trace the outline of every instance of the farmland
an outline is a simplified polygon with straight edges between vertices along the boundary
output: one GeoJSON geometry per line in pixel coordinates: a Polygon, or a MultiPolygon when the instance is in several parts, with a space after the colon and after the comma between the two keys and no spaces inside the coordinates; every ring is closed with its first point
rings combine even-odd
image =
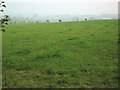
{"type": "Polygon", "coordinates": [[[2,43],[3,49],[2,54],[2,65],[3,73],[2,80],[3,88],[113,88],[118,87],[118,43],[117,45],[118,37],[118,20],[94,20],[92,21],[67,22],[55,23],[26,23],[10,24],[5,27],[6,31],[2,33],[2,43]]]}

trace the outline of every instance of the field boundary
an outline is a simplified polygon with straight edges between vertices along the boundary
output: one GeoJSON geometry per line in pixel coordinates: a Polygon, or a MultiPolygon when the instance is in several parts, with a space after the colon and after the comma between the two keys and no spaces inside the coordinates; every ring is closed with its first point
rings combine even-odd
{"type": "Polygon", "coordinates": [[[2,89],[2,32],[0,32],[0,89],[2,89]]]}

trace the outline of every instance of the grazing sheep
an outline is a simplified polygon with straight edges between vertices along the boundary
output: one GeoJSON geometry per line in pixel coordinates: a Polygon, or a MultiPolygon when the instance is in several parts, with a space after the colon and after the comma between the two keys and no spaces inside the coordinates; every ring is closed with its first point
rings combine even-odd
{"type": "Polygon", "coordinates": [[[49,23],[51,21],[48,19],[45,21],[49,23]]]}
{"type": "Polygon", "coordinates": [[[87,21],[87,18],[85,18],[85,21],[87,21]]]}
{"type": "Polygon", "coordinates": [[[10,21],[9,20],[9,24],[12,24],[14,22],[10,21]]]}
{"type": "Polygon", "coordinates": [[[41,21],[37,20],[36,22],[39,23],[41,21]]]}
{"type": "Polygon", "coordinates": [[[18,23],[16,22],[15,20],[14,24],[18,23]]]}
{"type": "Polygon", "coordinates": [[[78,17],[76,20],[79,21],[78,17]]]}
{"type": "Polygon", "coordinates": [[[59,20],[59,22],[62,22],[62,20],[59,20]]]}
{"type": "Polygon", "coordinates": [[[24,23],[28,23],[28,21],[24,21],[24,23]]]}

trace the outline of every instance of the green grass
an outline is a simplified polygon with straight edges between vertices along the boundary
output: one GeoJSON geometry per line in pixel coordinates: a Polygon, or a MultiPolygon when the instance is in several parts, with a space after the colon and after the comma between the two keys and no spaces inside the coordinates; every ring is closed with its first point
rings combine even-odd
{"type": "Polygon", "coordinates": [[[118,87],[118,43],[117,45],[118,37],[118,20],[96,20],[92,21],[69,22],[55,23],[43,23],[15,24],[11,24],[6,27],[6,32],[2,33],[3,37],[3,62],[3,87],[6,88],[45,88],[49,87],[60,88],[113,88],[118,87]],[[6,77],[5,76],[6,72],[6,77]]]}

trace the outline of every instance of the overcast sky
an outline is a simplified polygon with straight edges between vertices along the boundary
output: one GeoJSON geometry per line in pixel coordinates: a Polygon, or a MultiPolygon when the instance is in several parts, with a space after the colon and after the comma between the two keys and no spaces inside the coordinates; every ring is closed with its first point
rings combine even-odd
{"type": "Polygon", "coordinates": [[[42,15],[92,15],[109,14],[117,14],[118,12],[118,1],[120,0],[3,0],[6,1],[7,8],[5,10],[5,14],[16,16],[21,16],[19,15],[28,16],[35,14],[42,15]]]}
{"type": "Polygon", "coordinates": [[[116,2],[120,1],[120,0],[5,0],[3,1],[12,2],[116,2]]]}

